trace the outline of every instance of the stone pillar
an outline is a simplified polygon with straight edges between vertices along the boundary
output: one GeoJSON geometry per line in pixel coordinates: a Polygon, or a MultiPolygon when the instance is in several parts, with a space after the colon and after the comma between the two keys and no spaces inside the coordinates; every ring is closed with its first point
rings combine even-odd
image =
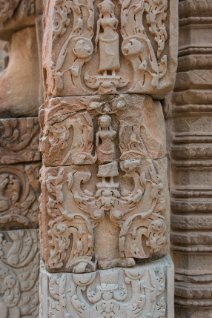
{"type": "Polygon", "coordinates": [[[212,5],[211,1],[186,0],[179,3],[180,23],[179,50],[179,62],[177,78],[172,104],[172,146],[171,150],[172,162],[172,182],[171,191],[172,213],[172,246],[176,276],[175,286],[176,318],[207,318],[212,317],[212,245],[212,197],[211,186],[212,164],[211,160],[212,152],[211,142],[212,112],[212,70],[212,5]]]}
{"type": "Polygon", "coordinates": [[[109,0],[97,1],[90,0],[80,1],[51,0],[45,2],[43,52],[43,74],[45,89],[45,101],[40,110],[40,120],[41,130],[40,147],[43,157],[43,165],[41,173],[41,248],[43,261],[40,286],[41,300],[40,318],[85,317],[138,317],[173,318],[173,267],[169,255],[169,196],[167,180],[167,160],[164,118],[160,100],[173,88],[176,68],[177,38],[177,1],[160,0],[156,2],[151,0],[113,1],[109,0]]]}
{"type": "MultiPolygon", "coordinates": [[[[34,24],[35,14],[34,1],[11,1],[5,0],[0,3],[0,39],[7,42],[8,51],[7,63],[0,63],[4,69],[0,74],[0,318],[7,318],[38,317],[39,299],[38,287],[39,277],[39,247],[38,222],[39,206],[38,202],[39,192],[39,173],[41,156],[38,150],[39,126],[37,115],[38,109],[38,66],[37,49],[34,24]]],[[[2,58],[6,56],[1,53],[2,58]]]]}

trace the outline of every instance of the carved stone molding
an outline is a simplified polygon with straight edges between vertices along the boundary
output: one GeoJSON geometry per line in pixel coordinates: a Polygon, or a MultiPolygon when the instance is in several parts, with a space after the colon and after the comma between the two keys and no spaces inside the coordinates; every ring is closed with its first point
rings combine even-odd
{"type": "Polygon", "coordinates": [[[39,126],[38,119],[34,117],[29,117],[25,118],[20,118],[0,119],[0,164],[11,164],[21,162],[26,162],[39,161],[41,158],[38,148],[39,132],[39,126]]]}
{"type": "Polygon", "coordinates": [[[122,94],[118,96],[114,95],[105,96],[98,96],[55,98],[46,103],[40,111],[41,136],[40,143],[40,147],[43,154],[44,163],[46,166],[69,165],[85,165],[116,160],[121,160],[134,159],[138,160],[146,158],[156,159],[163,158],[166,154],[166,144],[164,120],[161,106],[159,102],[152,100],[149,96],[129,95],[122,94]],[[106,125],[105,120],[110,122],[108,128],[102,126],[106,125]],[[103,159],[103,152],[107,152],[107,158],[103,159]]]}
{"type": "Polygon", "coordinates": [[[1,318],[25,318],[23,317],[38,318],[38,309],[39,299],[38,288],[39,266],[39,243],[37,230],[18,230],[14,231],[0,231],[0,312],[1,318]]]}
{"type": "Polygon", "coordinates": [[[46,2],[43,54],[44,79],[46,87],[46,94],[50,96],[85,95],[98,93],[103,94],[126,92],[148,94],[159,97],[165,96],[173,87],[176,69],[177,49],[177,1],[159,0],[141,0],[120,1],[112,2],[111,0],[97,1],[90,0],[82,1],[51,0],[46,2]]]}
{"type": "Polygon", "coordinates": [[[0,228],[7,229],[22,227],[34,228],[38,226],[38,220],[39,208],[38,204],[39,188],[39,174],[40,164],[22,164],[18,165],[1,165],[0,168],[0,228]]]}
{"type": "Polygon", "coordinates": [[[67,273],[61,274],[51,274],[45,271],[44,267],[41,268],[41,299],[40,318],[64,318],[68,317],[79,318],[99,317],[103,318],[110,317],[132,318],[136,317],[143,318],[149,317],[160,318],[174,318],[173,307],[173,288],[172,284],[173,278],[173,269],[171,259],[166,257],[158,261],[153,262],[146,265],[140,265],[132,269],[120,268],[109,269],[103,271],[99,270],[91,273],[77,274],[71,274],[67,273]]]}
{"type": "Polygon", "coordinates": [[[153,160],[149,159],[144,160],[126,160],[120,163],[119,169],[115,161],[111,164],[102,165],[99,169],[94,166],[81,167],[77,166],[50,168],[42,168],[41,177],[42,184],[41,207],[41,230],[43,255],[49,270],[81,272],[95,270],[97,265],[100,268],[107,268],[117,266],[133,266],[136,259],[146,259],[163,255],[167,252],[168,238],[168,224],[167,220],[168,208],[168,199],[166,175],[166,159],[153,160]]]}
{"type": "Polygon", "coordinates": [[[212,238],[211,232],[212,228],[212,193],[211,188],[212,162],[211,158],[212,150],[211,142],[212,138],[211,130],[212,124],[212,92],[211,88],[212,78],[212,72],[211,19],[212,5],[211,1],[185,0],[179,2],[180,19],[179,64],[175,88],[170,105],[169,121],[171,137],[170,151],[172,167],[171,180],[171,207],[172,211],[171,224],[172,229],[171,234],[173,257],[175,265],[175,298],[176,308],[175,312],[176,318],[195,318],[212,316],[212,304],[211,300],[212,280],[211,264],[212,260],[211,248],[212,238]]]}

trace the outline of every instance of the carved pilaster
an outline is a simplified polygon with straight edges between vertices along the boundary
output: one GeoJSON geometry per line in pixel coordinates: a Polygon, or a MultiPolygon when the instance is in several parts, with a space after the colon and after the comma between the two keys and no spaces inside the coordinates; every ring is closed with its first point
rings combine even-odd
{"type": "Polygon", "coordinates": [[[176,278],[175,285],[176,317],[187,318],[211,317],[212,313],[211,289],[212,283],[212,273],[211,266],[212,258],[211,249],[212,237],[211,233],[212,225],[212,216],[211,212],[212,202],[211,182],[212,168],[212,163],[211,159],[212,151],[211,143],[212,139],[211,131],[212,123],[211,111],[212,95],[211,85],[212,81],[212,50],[211,23],[212,5],[211,1],[184,0],[179,3],[180,15],[179,63],[176,84],[172,104],[172,143],[171,147],[172,165],[172,185],[171,192],[172,214],[172,247],[175,264],[176,278]]]}
{"type": "Polygon", "coordinates": [[[42,298],[40,318],[55,317],[127,317],[173,317],[173,309],[172,302],[168,305],[173,289],[170,264],[166,263],[165,255],[169,253],[169,200],[167,180],[167,161],[164,117],[161,103],[157,99],[165,96],[173,87],[176,68],[177,18],[177,2],[164,0],[155,1],[147,0],[114,1],[110,0],[80,0],[74,1],[54,0],[45,2],[43,49],[43,69],[45,92],[45,101],[40,110],[40,122],[41,128],[40,147],[43,158],[43,166],[41,172],[41,195],[40,199],[41,215],[41,248],[45,269],[42,275],[41,292],[48,295],[47,299],[42,298]],[[147,266],[140,266],[145,261],[147,266]]]}

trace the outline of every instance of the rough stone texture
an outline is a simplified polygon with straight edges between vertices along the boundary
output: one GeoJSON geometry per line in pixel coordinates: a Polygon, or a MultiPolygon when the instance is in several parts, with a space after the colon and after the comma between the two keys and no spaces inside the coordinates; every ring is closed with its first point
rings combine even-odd
{"type": "Polygon", "coordinates": [[[35,22],[35,2],[38,0],[1,0],[0,5],[0,38],[7,40],[11,37],[13,33],[22,29],[29,26],[33,26],[35,22]]]}
{"type": "Polygon", "coordinates": [[[46,166],[69,165],[87,165],[108,162],[115,160],[127,160],[156,159],[163,158],[166,154],[166,147],[165,128],[163,114],[160,103],[147,96],[131,95],[112,95],[104,97],[97,96],[53,98],[44,105],[40,112],[41,134],[40,147],[43,154],[44,163],[46,166]],[[108,126],[101,121],[109,120],[108,126]]]}
{"type": "Polygon", "coordinates": [[[137,161],[127,161],[120,163],[123,173],[114,181],[107,182],[101,177],[97,178],[98,174],[97,168],[93,166],[82,167],[78,166],[50,168],[43,168],[41,175],[42,186],[41,209],[42,213],[41,218],[42,248],[47,267],[52,271],[58,270],[78,272],[94,271],[97,265],[101,268],[108,268],[116,266],[133,266],[136,259],[145,259],[153,257],[159,257],[167,252],[168,236],[168,208],[167,203],[168,199],[166,178],[166,159],[157,160],[144,160],[139,165],[137,161]]]}
{"type": "Polygon", "coordinates": [[[22,227],[34,228],[38,226],[38,217],[39,209],[38,205],[39,187],[39,174],[40,164],[18,164],[16,165],[0,165],[0,228],[7,229],[22,227]]]}
{"type": "Polygon", "coordinates": [[[0,75],[0,117],[17,117],[36,116],[37,114],[39,102],[39,71],[38,54],[36,33],[35,26],[35,0],[1,0],[0,5],[0,39],[3,40],[8,41],[8,56],[4,71],[0,75]]]}
{"type": "Polygon", "coordinates": [[[82,1],[46,0],[43,59],[44,77],[47,96],[58,96],[119,93],[120,92],[149,94],[159,97],[163,97],[172,89],[175,78],[177,54],[177,1],[161,0],[157,1],[149,0],[139,1],[135,0],[110,2],[110,0],[100,1],[88,0],[82,1]]]}
{"type": "Polygon", "coordinates": [[[212,136],[211,132],[212,122],[212,92],[211,88],[212,78],[212,5],[211,1],[184,0],[180,2],[180,31],[179,64],[176,84],[172,102],[171,112],[169,116],[172,120],[170,130],[172,129],[171,151],[172,161],[172,178],[171,193],[172,215],[172,232],[171,237],[176,276],[175,286],[176,318],[212,318],[212,212],[212,193],[211,188],[212,162],[211,158],[212,152],[212,136]]]}
{"type": "Polygon", "coordinates": [[[41,230],[43,255],[48,269],[52,271],[58,270],[63,271],[83,272],[92,271],[97,268],[108,268],[118,266],[126,267],[135,265],[135,260],[162,256],[167,253],[169,224],[168,220],[169,210],[169,202],[166,172],[167,168],[164,119],[160,103],[154,101],[149,97],[134,95],[112,95],[105,97],[97,96],[82,98],[76,97],[51,99],[41,111],[40,118],[42,128],[41,147],[44,152],[44,163],[50,165],[49,169],[43,166],[41,174],[42,189],[41,204],[41,230]],[[54,168],[56,164],[61,165],[54,168]]]}
{"type": "Polygon", "coordinates": [[[38,318],[38,305],[39,301],[38,297],[39,259],[39,253],[38,249],[39,243],[37,230],[18,230],[14,231],[0,231],[0,314],[1,318],[20,318],[24,317],[33,318],[38,318]]]}
{"type": "Polygon", "coordinates": [[[42,302],[40,317],[69,318],[73,317],[112,318],[148,317],[161,318],[173,318],[173,279],[171,262],[163,257],[169,253],[169,200],[167,178],[167,161],[164,117],[161,104],[158,99],[163,98],[173,87],[175,78],[177,47],[177,1],[159,0],[96,1],[92,0],[47,0],[44,4],[44,29],[42,62],[45,93],[45,100],[40,109],[39,116],[41,128],[40,147],[43,157],[43,166],[41,172],[40,223],[42,256],[44,263],[41,285],[41,296],[42,302]],[[49,296],[45,300],[43,294],[49,296]]]}
{"type": "Polygon", "coordinates": [[[0,119],[0,164],[10,164],[22,162],[31,162],[38,161],[42,158],[38,149],[39,131],[39,127],[38,118],[28,117],[26,118],[20,118],[0,119]]]}
{"type": "Polygon", "coordinates": [[[174,318],[173,307],[173,289],[168,287],[172,286],[173,278],[173,269],[171,260],[167,257],[158,261],[138,266],[132,269],[117,268],[105,270],[100,270],[91,273],[77,274],[71,274],[67,273],[61,274],[51,274],[47,272],[42,267],[41,272],[40,290],[41,298],[40,318],[61,318],[65,317],[82,318],[99,317],[104,318],[108,317],[133,318],[137,317],[142,318],[150,317],[159,318],[174,318]]]}

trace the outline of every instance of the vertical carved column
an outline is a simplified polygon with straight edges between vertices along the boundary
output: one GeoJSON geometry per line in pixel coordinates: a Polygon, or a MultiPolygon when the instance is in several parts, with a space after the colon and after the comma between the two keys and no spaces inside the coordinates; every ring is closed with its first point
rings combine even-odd
{"type": "Polygon", "coordinates": [[[9,1],[5,0],[0,3],[0,39],[8,42],[8,61],[0,75],[0,204],[0,318],[7,318],[38,317],[39,299],[38,287],[39,277],[39,248],[38,221],[39,207],[38,202],[39,192],[39,173],[41,156],[38,149],[39,127],[38,118],[29,116],[37,116],[38,108],[38,61],[34,22],[35,16],[34,1],[9,1]]]}
{"type": "Polygon", "coordinates": [[[173,1],[132,0],[128,1],[75,1],[46,1],[44,21],[43,62],[45,93],[45,102],[40,110],[41,137],[40,146],[43,156],[43,165],[41,175],[41,247],[44,264],[41,276],[41,305],[40,318],[81,317],[140,317],[173,318],[173,269],[169,256],[169,198],[167,182],[167,167],[165,127],[161,104],[158,99],[163,97],[173,88],[176,68],[177,18],[177,3],[173,1]]]}
{"type": "Polygon", "coordinates": [[[212,169],[211,158],[212,151],[211,144],[211,137],[212,118],[211,114],[212,92],[211,88],[212,78],[212,32],[211,25],[212,5],[211,1],[184,0],[179,3],[180,13],[180,31],[179,64],[176,85],[172,105],[172,187],[171,191],[172,211],[172,247],[175,265],[176,277],[176,317],[183,318],[212,317],[211,289],[212,283],[212,258],[211,249],[212,236],[211,232],[212,226],[212,218],[211,209],[212,205],[211,178],[212,169]]]}

